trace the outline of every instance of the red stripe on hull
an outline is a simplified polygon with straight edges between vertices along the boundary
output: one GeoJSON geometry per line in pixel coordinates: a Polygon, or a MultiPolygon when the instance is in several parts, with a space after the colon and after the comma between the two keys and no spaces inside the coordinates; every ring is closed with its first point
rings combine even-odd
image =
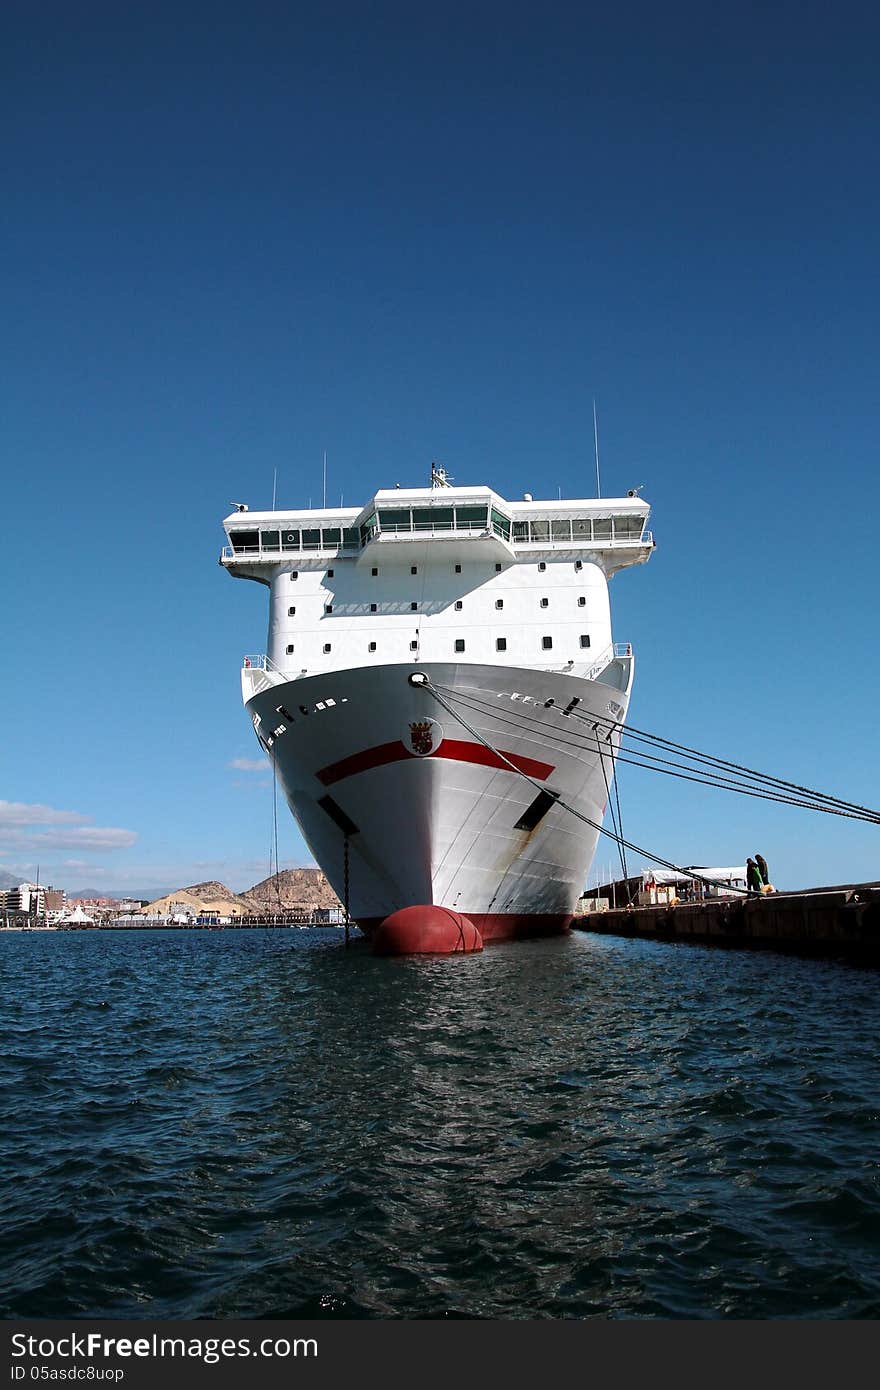
{"type": "MultiPolygon", "coordinates": [[[[539,780],[544,780],[554,771],[554,765],[505,751],[502,757],[480,744],[448,739],[444,739],[435,752],[427,757],[458,761],[510,771],[506,759],[518,770],[539,780]]],[[[326,786],[358,773],[399,761],[417,759],[399,739],[349,756],[316,772],[319,781],[326,786]]]]}
{"type": "MultiPolygon", "coordinates": [[[[494,913],[487,914],[467,913],[466,917],[478,930],[484,942],[513,940],[560,935],[568,932],[572,919],[572,914],[516,914],[494,913]]],[[[357,926],[369,939],[384,919],[380,918],[358,919],[357,926]]]]}

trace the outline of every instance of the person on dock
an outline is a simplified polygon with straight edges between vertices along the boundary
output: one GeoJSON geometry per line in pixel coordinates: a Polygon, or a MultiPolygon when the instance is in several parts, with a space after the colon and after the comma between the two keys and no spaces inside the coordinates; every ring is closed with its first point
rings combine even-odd
{"type": "Polygon", "coordinates": [[[761,893],[763,889],[763,879],[759,868],[754,858],[749,857],[746,862],[746,880],[749,893],[761,893]]]}
{"type": "Polygon", "coordinates": [[[768,885],[770,882],[768,868],[766,861],[760,853],[756,853],[754,859],[762,879],[763,885],[768,885]]]}

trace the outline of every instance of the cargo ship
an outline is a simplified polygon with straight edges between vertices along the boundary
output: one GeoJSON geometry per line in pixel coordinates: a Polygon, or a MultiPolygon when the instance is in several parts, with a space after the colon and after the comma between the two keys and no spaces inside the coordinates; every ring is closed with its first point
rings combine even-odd
{"type": "Polygon", "coordinates": [[[388,921],[409,921],[402,938],[415,950],[448,935],[448,948],[567,931],[594,855],[633,681],[633,650],[612,638],[608,582],[620,569],[647,561],[653,549],[648,504],[633,492],[622,498],[509,501],[487,486],[457,486],[435,465],[430,487],[381,489],[362,507],[253,511],[242,503],[222,522],[228,539],[219,559],[229,574],[267,586],[270,608],[267,652],[243,658],[242,700],[302,835],[352,919],[378,945],[388,921]],[[573,709],[598,716],[593,737],[579,719],[577,737],[568,737],[573,709]]]}

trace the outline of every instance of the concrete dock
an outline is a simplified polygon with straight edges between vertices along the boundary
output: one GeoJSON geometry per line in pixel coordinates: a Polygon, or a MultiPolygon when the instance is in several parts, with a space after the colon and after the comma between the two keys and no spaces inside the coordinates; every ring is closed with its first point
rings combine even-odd
{"type": "Polygon", "coordinates": [[[703,942],[734,947],[774,949],[827,957],[843,957],[867,964],[880,964],[880,882],[749,897],[715,899],[593,912],[575,917],[572,928],[589,932],[659,940],[703,942]]]}

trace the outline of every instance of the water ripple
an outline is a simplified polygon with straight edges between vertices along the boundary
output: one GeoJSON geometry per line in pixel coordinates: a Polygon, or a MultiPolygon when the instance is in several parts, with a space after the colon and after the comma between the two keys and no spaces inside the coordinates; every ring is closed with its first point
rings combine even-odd
{"type": "Polygon", "coordinates": [[[224,1317],[876,1317],[880,1311],[880,1198],[877,974],[834,963],[588,936],[491,948],[483,956],[457,960],[375,960],[360,946],[344,952],[334,932],[255,932],[3,934],[0,945],[0,1312],[7,1316],[224,1317]]]}

